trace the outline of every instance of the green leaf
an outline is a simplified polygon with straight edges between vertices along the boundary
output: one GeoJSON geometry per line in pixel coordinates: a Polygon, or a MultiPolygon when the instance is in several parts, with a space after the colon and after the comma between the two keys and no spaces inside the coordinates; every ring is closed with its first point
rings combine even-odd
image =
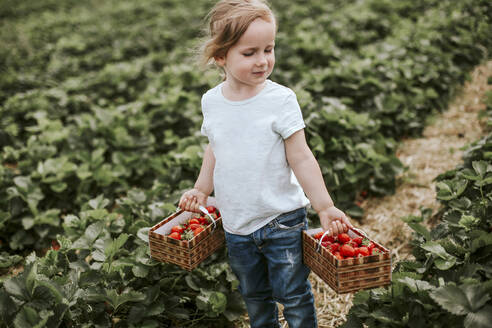
{"type": "Polygon", "coordinates": [[[85,163],[81,165],[76,172],[77,177],[81,180],[85,180],[91,177],[92,176],[92,172],[90,168],[89,164],[85,163]]]}
{"type": "Polygon", "coordinates": [[[398,281],[408,287],[414,293],[418,292],[419,291],[423,291],[432,290],[436,288],[430,284],[426,281],[413,279],[409,277],[405,277],[405,278],[398,279],[398,281]]]}
{"type": "Polygon", "coordinates": [[[187,274],[189,275],[185,276],[185,281],[188,286],[189,287],[194,290],[196,291],[200,291],[200,288],[195,282],[192,275],[191,274],[187,274]]]}
{"type": "Polygon", "coordinates": [[[101,220],[105,219],[108,215],[108,211],[105,209],[97,209],[93,210],[88,210],[82,213],[96,220],[101,220]]]}
{"type": "Polygon", "coordinates": [[[475,252],[479,249],[487,246],[492,245],[492,233],[488,233],[484,231],[480,230],[473,230],[474,234],[471,243],[471,253],[475,252]]]}
{"type": "Polygon", "coordinates": [[[407,215],[409,216],[402,217],[399,219],[406,223],[419,223],[424,221],[424,220],[423,216],[407,215]]]}
{"type": "Polygon", "coordinates": [[[37,281],[38,286],[42,286],[49,290],[51,294],[55,299],[57,303],[61,303],[63,299],[63,296],[59,288],[54,282],[50,281],[42,280],[38,280],[38,283],[37,281]]]}
{"type": "Polygon", "coordinates": [[[454,266],[456,263],[456,258],[452,257],[453,258],[445,259],[439,258],[435,259],[434,264],[435,262],[436,267],[440,270],[446,271],[447,270],[454,266]]]}
{"type": "Polygon", "coordinates": [[[489,328],[491,323],[492,323],[492,307],[491,305],[487,305],[477,312],[468,313],[468,314],[465,319],[464,323],[464,327],[467,328],[489,328]]]}
{"type": "Polygon", "coordinates": [[[436,186],[438,190],[437,194],[437,198],[443,200],[449,200],[458,198],[462,194],[466,188],[468,183],[468,179],[455,179],[451,180],[445,180],[437,183],[436,186]]]}
{"type": "Polygon", "coordinates": [[[1,252],[0,255],[0,268],[7,268],[16,264],[22,261],[23,259],[24,258],[19,255],[10,255],[9,253],[5,252],[1,252]]]}
{"type": "Polygon", "coordinates": [[[36,285],[33,291],[32,296],[30,301],[31,302],[29,303],[37,308],[42,308],[47,304],[53,304],[55,298],[50,289],[45,286],[41,285],[36,285]]]}
{"type": "Polygon", "coordinates": [[[446,252],[445,250],[438,242],[434,241],[428,241],[420,246],[421,248],[430,252],[435,255],[444,259],[448,259],[451,255],[446,252]]]}
{"type": "Polygon", "coordinates": [[[398,317],[398,314],[393,311],[389,308],[380,308],[370,313],[370,316],[383,323],[389,324],[390,328],[393,325],[399,325],[401,318],[398,317]]]}
{"type": "Polygon", "coordinates": [[[227,302],[227,298],[223,293],[209,290],[201,289],[199,294],[196,298],[196,304],[198,308],[204,311],[207,316],[212,317],[216,317],[226,309],[227,302]]]}
{"type": "Polygon", "coordinates": [[[88,203],[91,208],[95,210],[99,209],[103,209],[109,205],[110,201],[107,199],[105,199],[103,194],[102,194],[97,197],[93,199],[89,200],[89,202],[88,203]]]}
{"type": "Polygon", "coordinates": [[[456,315],[464,315],[470,312],[470,306],[467,298],[464,292],[457,286],[453,284],[450,284],[443,287],[438,288],[430,293],[431,298],[443,308],[449,312],[456,315]]]}
{"type": "Polygon", "coordinates": [[[50,184],[50,188],[56,193],[60,193],[66,190],[68,186],[67,183],[63,182],[55,182],[57,183],[50,184]]]}
{"type": "Polygon", "coordinates": [[[31,307],[27,305],[23,307],[14,320],[14,324],[15,328],[40,328],[44,327],[50,316],[54,313],[50,311],[41,311],[39,314],[38,311],[31,307]]]}
{"type": "Polygon", "coordinates": [[[137,237],[147,243],[149,242],[149,238],[148,234],[151,227],[145,227],[138,230],[137,237]]]}
{"type": "Polygon", "coordinates": [[[487,171],[487,166],[488,166],[487,162],[483,161],[473,161],[472,164],[472,166],[477,174],[482,178],[484,177],[487,171]]]}
{"type": "Polygon", "coordinates": [[[451,200],[448,204],[451,208],[456,209],[462,211],[464,211],[468,209],[472,206],[472,203],[470,199],[466,197],[460,197],[462,198],[451,200]]]}
{"type": "Polygon", "coordinates": [[[410,227],[419,234],[423,236],[426,240],[431,240],[431,236],[430,233],[426,227],[418,223],[408,223],[409,228],[410,227]]]}
{"type": "Polygon", "coordinates": [[[71,247],[75,249],[91,249],[95,241],[103,231],[104,227],[104,223],[103,221],[99,221],[97,222],[92,224],[85,230],[84,235],[80,237],[73,243],[71,247]]]}
{"type": "Polygon", "coordinates": [[[470,169],[471,168],[465,168],[459,172],[459,175],[467,179],[475,181],[480,179],[480,176],[476,174],[476,172],[475,171],[470,169]]]}
{"type": "Polygon", "coordinates": [[[149,267],[145,265],[141,264],[134,264],[136,265],[132,266],[132,272],[136,277],[143,278],[147,277],[147,276],[149,272],[149,267]]]}
{"type": "Polygon", "coordinates": [[[34,292],[35,285],[37,276],[37,262],[33,263],[25,266],[23,274],[23,277],[25,277],[25,285],[28,292],[32,295],[34,292]]]}
{"type": "Polygon", "coordinates": [[[13,180],[16,186],[18,187],[21,192],[26,193],[27,193],[31,186],[32,185],[31,178],[27,176],[18,176],[13,179],[13,180]]]}
{"type": "Polygon", "coordinates": [[[106,256],[112,258],[114,257],[127,241],[129,236],[127,234],[123,233],[124,234],[121,234],[114,240],[110,243],[109,247],[106,247],[104,251],[106,256]]]}
{"type": "Polygon", "coordinates": [[[7,293],[4,289],[0,289],[0,304],[2,304],[2,306],[0,306],[0,320],[2,317],[5,321],[5,318],[11,317],[18,311],[18,307],[14,301],[7,293]]]}
{"type": "Polygon", "coordinates": [[[471,312],[476,312],[482,307],[490,300],[490,296],[489,296],[487,291],[483,284],[467,284],[459,286],[464,292],[469,302],[471,308],[471,312]]]}
{"type": "Polygon", "coordinates": [[[485,179],[478,181],[475,182],[475,185],[479,187],[482,187],[492,184],[492,176],[487,176],[485,179]]]}
{"type": "Polygon", "coordinates": [[[434,262],[439,270],[447,270],[456,264],[456,257],[446,252],[443,246],[441,246],[438,242],[430,241],[425,243],[420,246],[423,249],[428,251],[432,254],[437,257],[434,262]]]}
{"type": "Polygon", "coordinates": [[[246,311],[246,307],[243,299],[239,293],[240,292],[235,292],[233,293],[229,293],[227,296],[227,307],[223,313],[224,316],[231,322],[237,320],[242,316],[243,316],[246,311]]]}
{"type": "Polygon", "coordinates": [[[146,201],[146,197],[145,193],[141,190],[140,190],[133,189],[128,192],[128,197],[136,204],[140,204],[145,202],[146,201]]]}
{"type": "Polygon", "coordinates": [[[122,305],[129,302],[139,302],[144,300],[145,299],[145,295],[143,293],[135,291],[129,290],[125,290],[123,293],[119,294],[113,289],[109,290],[107,290],[107,299],[109,304],[117,311],[118,308],[122,305]]]}
{"type": "Polygon", "coordinates": [[[466,231],[470,231],[471,230],[480,224],[480,219],[469,215],[463,215],[459,222],[459,225],[463,227],[466,231]]]}
{"type": "Polygon", "coordinates": [[[93,243],[99,236],[103,230],[104,226],[104,222],[98,222],[91,224],[86,230],[84,234],[84,235],[89,243],[93,243]]]}
{"type": "Polygon", "coordinates": [[[94,249],[91,255],[94,260],[99,262],[103,262],[107,260],[106,250],[110,248],[109,247],[111,240],[103,238],[98,238],[94,243],[93,245],[94,249]]]}

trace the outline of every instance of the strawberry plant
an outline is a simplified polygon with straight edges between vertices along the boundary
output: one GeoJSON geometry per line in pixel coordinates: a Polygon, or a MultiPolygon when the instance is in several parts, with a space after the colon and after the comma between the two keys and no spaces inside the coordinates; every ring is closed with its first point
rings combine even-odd
{"type": "Polygon", "coordinates": [[[150,258],[147,234],[151,220],[162,218],[164,212],[154,203],[145,202],[145,193],[134,190],[131,198],[123,198],[120,202],[120,209],[111,213],[106,210],[109,200],[100,196],[83,205],[83,211],[76,215],[70,214],[65,217],[63,235],[58,235],[56,246],[49,250],[44,257],[39,258],[33,253],[27,257],[24,270],[19,276],[6,279],[0,291],[3,306],[0,314],[3,322],[10,322],[20,327],[26,327],[41,322],[47,327],[78,326],[89,323],[105,326],[126,327],[157,326],[160,322],[169,325],[197,319],[214,318],[215,322],[234,320],[245,310],[237,289],[238,283],[228,265],[223,261],[224,253],[217,253],[191,273],[184,272],[175,266],[162,264],[150,258]],[[141,220],[129,220],[121,214],[129,212],[142,214],[141,220]]]}

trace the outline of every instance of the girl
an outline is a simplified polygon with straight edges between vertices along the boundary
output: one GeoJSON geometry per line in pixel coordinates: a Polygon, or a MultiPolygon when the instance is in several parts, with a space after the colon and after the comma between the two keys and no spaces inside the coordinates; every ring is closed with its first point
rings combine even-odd
{"type": "Polygon", "coordinates": [[[302,114],[293,91],[268,79],[275,65],[274,49],[277,24],[269,5],[260,0],[222,0],[216,4],[209,15],[210,38],[203,46],[204,62],[213,61],[225,72],[225,80],[202,96],[202,110],[204,118],[201,131],[209,140],[195,187],[182,195],[179,205],[184,210],[198,212],[198,206],[206,204],[207,197],[214,191],[218,207],[221,211],[230,265],[240,283],[239,289],[247,306],[251,327],[279,327],[276,301],[284,305],[283,313],[290,327],[308,328],[317,326],[313,296],[308,278],[309,270],[302,262],[302,230],[307,229],[306,206],[311,205],[319,216],[322,227],[333,235],[347,231],[352,226],[345,214],[335,206],[326,189],[319,166],[306,142],[302,114]]]}

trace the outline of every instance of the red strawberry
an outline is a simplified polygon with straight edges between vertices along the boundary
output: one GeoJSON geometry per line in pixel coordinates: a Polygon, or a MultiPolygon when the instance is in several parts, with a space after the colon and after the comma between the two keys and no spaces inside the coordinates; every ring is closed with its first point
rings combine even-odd
{"type": "Polygon", "coordinates": [[[370,254],[370,252],[368,248],[369,247],[363,246],[358,249],[360,255],[365,256],[369,256],[370,254]]]}
{"type": "Polygon", "coordinates": [[[325,236],[323,239],[324,241],[328,241],[332,243],[335,242],[335,237],[333,236],[325,236]]]}
{"type": "MultiPolygon", "coordinates": [[[[332,236],[325,235],[323,238],[322,242],[329,242],[331,243],[335,241],[334,237],[332,236]]],[[[324,233],[325,232],[321,231],[313,235],[313,239],[314,238],[318,240],[321,238],[324,233]]]]}
{"type": "Polygon", "coordinates": [[[171,232],[176,232],[180,234],[184,231],[184,228],[182,226],[178,225],[177,226],[173,226],[171,230],[171,232]]]}
{"type": "Polygon", "coordinates": [[[204,228],[200,226],[201,227],[196,227],[198,228],[194,229],[193,233],[195,237],[196,236],[201,232],[205,229],[204,228]]]}
{"type": "Polygon", "coordinates": [[[354,249],[359,247],[359,245],[356,241],[352,240],[350,240],[350,241],[345,244],[347,244],[352,245],[350,246],[354,247],[354,249]]]}
{"type": "Polygon", "coordinates": [[[202,226],[199,224],[197,224],[193,223],[192,225],[191,223],[189,228],[194,231],[196,229],[202,226]]]}
{"type": "Polygon", "coordinates": [[[344,244],[350,241],[351,240],[350,236],[346,233],[341,233],[340,235],[339,233],[337,237],[340,242],[340,243],[344,244]]]}
{"type": "Polygon", "coordinates": [[[216,209],[214,206],[209,206],[205,208],[207,209],[207,210],[210,214],[215,213],[216,209]]]}
{"type": "Polygon", "coordinates": [[[342,260],[345,258],[341,255],[341,253],[337,251],[338,252],[336,252],[333,254],[337,259],[342,260]]]}
{"type": "Polygon", "coordinates": [[[361,236],[357,237],[356,237],[351,240],[353,241],[358,245],[356,246],[360,246],[362,244],[363,238],[364,237],[359,237],[361,236]]]}
{"type": "Polygon", "coordinates": [[[57,240],[52,240],[51,245],[52,243],[52,249],[56,251],[58,251],[60,249],[60,245],[57,240]]]}
{"type": "Polygon", "coordinates": [[[181,240],[181,234],[177,232],[172,232],[169,236],[169,237],[177,240],[181,240]]]}
{"type": "Polygon", "coordinates": [[[193,218],[189,220],[189,224],[191,225],[192,224],[200,224],[199,220],[197,218],[193,218]]]}
{"type": "Polygon", "coordinates": [[[354,257],[355,255],[355,250],[351,245],[345,244],[341,246],[340,250],[340,254],[345,257],[354,257]]]}
{"type": "Polygon", "coordinates": [[[337,243],[333,243],[329,245],[329,248],[332,253],[333,253],[339,250],[340,245],[337,243]]]}

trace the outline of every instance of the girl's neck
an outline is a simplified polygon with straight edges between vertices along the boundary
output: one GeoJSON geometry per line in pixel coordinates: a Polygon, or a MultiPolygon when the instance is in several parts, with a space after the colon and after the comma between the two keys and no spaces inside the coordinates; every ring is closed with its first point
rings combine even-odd
{"type": "Polygon", "coordinates": [[[248,99],[253,97],[257,95],[266,85],[266,81],[260,84],[252,86],[237,84],[230,81],[226,80],[222,87],[222,93],[224,97],[228,100],[233,101],[240,101],[248,99]]]}

